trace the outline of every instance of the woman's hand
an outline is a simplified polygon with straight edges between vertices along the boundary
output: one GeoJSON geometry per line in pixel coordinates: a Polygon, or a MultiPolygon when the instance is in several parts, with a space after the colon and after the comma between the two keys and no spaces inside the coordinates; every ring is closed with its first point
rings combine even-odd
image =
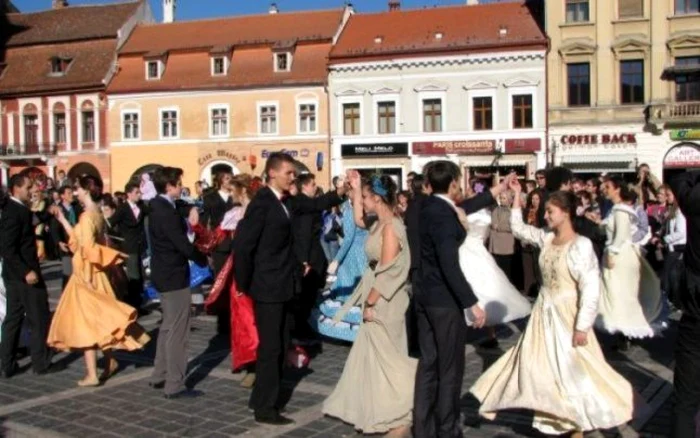
{"type": "Polygon", "coordinates": [[[517,176],[511,176],[512,174],[506,178],[510,178],[508,182],[508,188],[512,190],[516,195],[520,195],[522,191],[522,186],[520,182],[517,178],[517,176]]]}
{"type": "Polygon", "coordinates": [[[574,333],[573,340],[573,345],[574,347],[585,346],[588,344],[587,336],[586,332],[576,330],[574,333]]]}
{"type": "Polygon", "coordinates": [[[347,178],[351,188],[354,190],[360,190],[361,180],[361,178],[359,172],[355,170],[348,170],[347,173],[347,178]]]}
{"type": "Polygon", "coordinates": [[[365,307],[363,311],[363,321],[368,322],[373,322],[374,320],[374,309],[370,307],[365,307]]]}

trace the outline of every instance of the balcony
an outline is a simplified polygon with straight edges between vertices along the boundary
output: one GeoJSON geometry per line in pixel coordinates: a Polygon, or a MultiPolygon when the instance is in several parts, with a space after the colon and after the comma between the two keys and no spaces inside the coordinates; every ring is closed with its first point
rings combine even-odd
{"type": "Polygon", "coordinates": [[[0,145],[0,157],[6,159],[40,158],[46,156],[52,156],[56,154],[57,146],[55,143],[31,143],[33,144],[17,145],[0,145]]]}
{"type": "Polygon", "coordinates": [[[700,124],[700,101],[693,101],[689,102],[680,102],[660,104],[654,104],[647,107],[645,111],[646,115],[647,124],[653,132],[659,131],[665,127],[696,125],[700,124]]]}

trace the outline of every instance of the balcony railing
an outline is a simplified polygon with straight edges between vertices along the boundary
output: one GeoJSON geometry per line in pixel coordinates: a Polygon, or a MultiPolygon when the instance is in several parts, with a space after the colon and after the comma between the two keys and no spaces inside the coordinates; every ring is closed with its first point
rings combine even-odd
{"type": "Polygon", "coordinates": [[[695,123],[700,122],[700,101],[694,101],[690,102],[680,102],[650,105],[649,109],[648,122],[656,124],[672,124],[695,123]]]}
{"type": "Polygon", "coordinates": [[[57,145],[54,143],[30,143],[32,144],[18,145],[0,145],[0,156],[8,158],[20,158],[30,156],[40,156],[44,155],[48,156],[55,155],[57,150],[57,145]]]}

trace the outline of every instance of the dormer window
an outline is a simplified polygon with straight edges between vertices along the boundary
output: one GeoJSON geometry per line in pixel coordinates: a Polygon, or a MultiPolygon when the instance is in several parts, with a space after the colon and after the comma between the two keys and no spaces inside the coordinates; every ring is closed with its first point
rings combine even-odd
{"type": "Polygon", "coordinates": [[[51,71],[50,76],[61,76],[65,75],[69,66],[71,62],[71,58],[58,57],[54,57],[50,59],[51,65],[51,71]]]}
{"type": "Polygon", "coordinates": [[[147,61],[146,66],[146,76],[148,80],[155,80],[160,79],[161,75],[160,66],[160,61],[154,60],[150,60],[152,61],[147,61]]]}
{"type": "Polygon", "coordinates": [[[211,72],[212,76],[221,76],[227,74],[228,66],[228,59],[223,56],[216,56],[212,58],[211,63],[211,72]]]}
{"type": "Polygon", "coordinates": [[[275,72],[286,72],[290,71],[291,65],[291,54],[287,52],[281,53],[275,53],[275,72]]]}

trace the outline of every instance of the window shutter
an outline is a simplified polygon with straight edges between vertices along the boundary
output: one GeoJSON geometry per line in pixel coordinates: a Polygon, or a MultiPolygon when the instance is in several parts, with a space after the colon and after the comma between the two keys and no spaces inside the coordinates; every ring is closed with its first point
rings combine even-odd
{"type": "Polygon", "coordinates": [[[619,18],[644,17],[643,0],[618,0],[619,14],[619,18]]]}

